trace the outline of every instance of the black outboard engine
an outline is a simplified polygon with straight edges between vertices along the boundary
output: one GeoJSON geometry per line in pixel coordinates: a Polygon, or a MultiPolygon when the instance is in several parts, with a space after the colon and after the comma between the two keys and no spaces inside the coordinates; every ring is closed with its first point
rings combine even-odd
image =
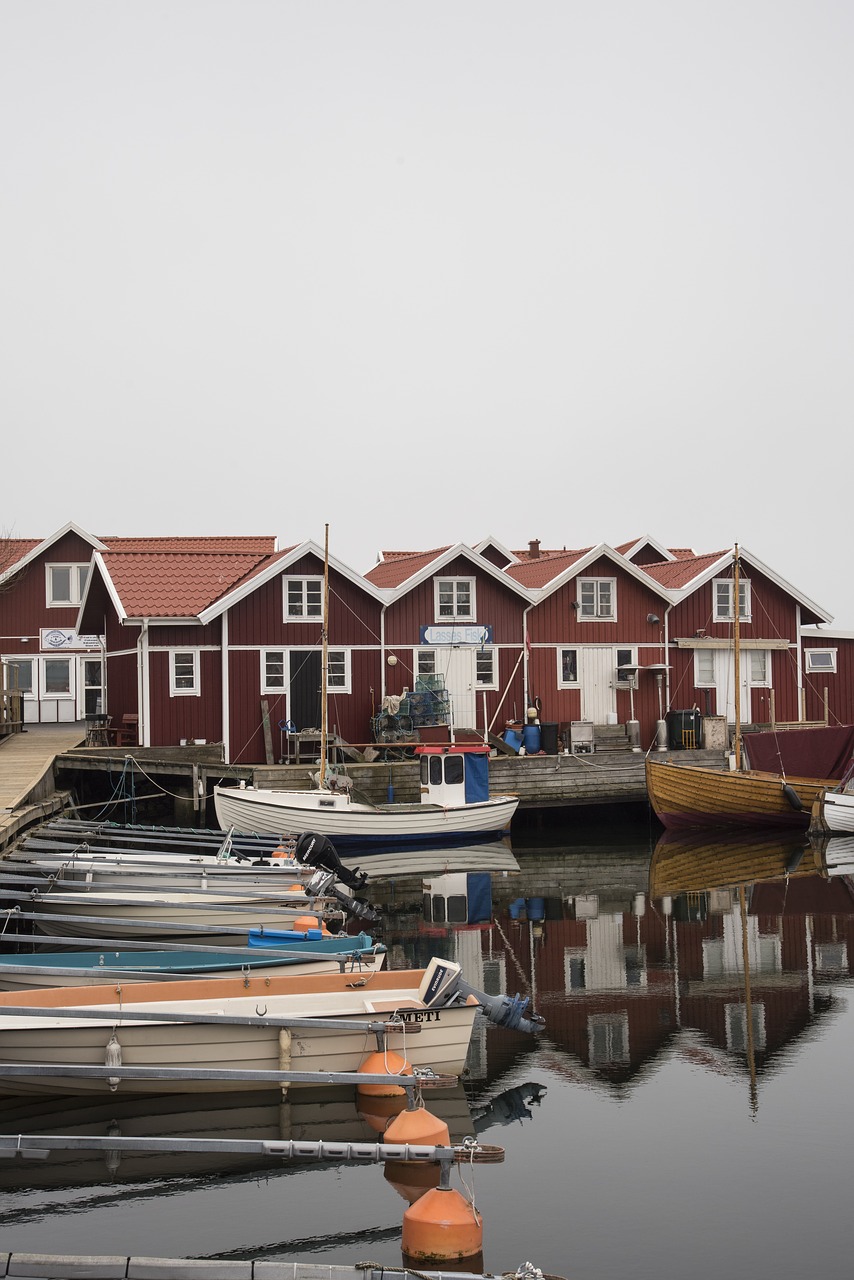
{"type": "Polygon", "coordinates": [[[318,833],[306,832],[298,837],[294,851],[295,856],[300,863],[332,872],[335,878],[352,890],[357,891],[363,887],[367,880],[367,874],[358,868],[351,870],[343,865],[334,846],[328,838],[318,833]]]}

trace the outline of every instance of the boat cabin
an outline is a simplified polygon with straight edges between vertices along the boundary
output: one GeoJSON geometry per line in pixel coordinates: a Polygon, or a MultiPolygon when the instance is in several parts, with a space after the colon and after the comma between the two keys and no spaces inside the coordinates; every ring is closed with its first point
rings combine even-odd
{"type": "Polygon", "coordinates": [[[489,796],[488,762],[490,749],[487,745],[467,744],[423,745],[416,748],[416,754],[420,759],[420,787],[422,803],[451,807],[487,801],[489,796]]]}

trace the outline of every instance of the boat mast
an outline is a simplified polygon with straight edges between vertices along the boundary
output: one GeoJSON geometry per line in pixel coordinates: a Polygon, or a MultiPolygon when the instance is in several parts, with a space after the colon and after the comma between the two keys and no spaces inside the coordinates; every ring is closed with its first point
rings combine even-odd
{"type": "Polygon", "coordinates": [[[325,526],[324,561],[323,598],[321,681],[321,730],[319,787],[323,788],[325,783],[327,760],[328,690],[328,613],[329,591],[329,527],[328,522],[325,526]]]}
{"type": "Polygon", "coordinates": [[[734,744],[734,762],[736,770],[741,769],[741,723],[740,700],[741,689],[740,674],[740,565],[738,543],[734,550],[733,577],[733,600],[734,682],[735,721],[734,744]]]}

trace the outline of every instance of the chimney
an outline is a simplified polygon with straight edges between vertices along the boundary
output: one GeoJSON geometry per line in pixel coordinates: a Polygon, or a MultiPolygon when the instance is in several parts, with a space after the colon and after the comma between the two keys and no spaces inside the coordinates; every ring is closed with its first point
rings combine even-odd
{"type": "Polygon", "coordinates": [[[533,560],[539,558],[540,554],[540,540],[529,540],[529,558],[533,560]]]}

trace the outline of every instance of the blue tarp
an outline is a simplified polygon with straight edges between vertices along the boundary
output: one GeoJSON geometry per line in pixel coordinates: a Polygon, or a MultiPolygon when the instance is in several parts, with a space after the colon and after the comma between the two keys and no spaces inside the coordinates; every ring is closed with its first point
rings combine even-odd
{"type": "Polygon", "coordinates": [[[481,802],[489,799],[488,755],[484,753],[467,753],[465,757],[465,799],[467,803],[481,802]]]}

